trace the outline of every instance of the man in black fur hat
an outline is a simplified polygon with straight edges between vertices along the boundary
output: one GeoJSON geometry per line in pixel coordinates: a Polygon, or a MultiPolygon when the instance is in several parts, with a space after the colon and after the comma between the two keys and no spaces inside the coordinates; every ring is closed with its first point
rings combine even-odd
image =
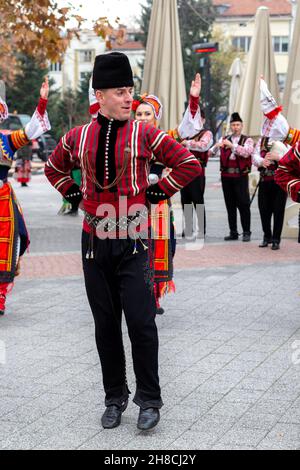
{"type": "Polygon", "coordinates": [[[137,424],[139,430],[153,429],[159,421],[162,403],[158,372],[158,336],[155,322],[156,308],[154,290],[152,244],[148,234],[149,221],[148,202],[155,204],[170,197],[202,172],[197,159],[187,150],[166,134],[151,125],[130,119],[133,96],[133,75],[127,56],[116,52],[96,56],[93,75],[93,86],[100,109],[97,119],[86,125],[71,130],[64,136],[46,164],[45,173],[50,182],[73,205],[81,205],[85,213],[82,238],[82,255],[86,289],[96,328],[96,341],[102,368],[106,408],[101,421],[104,428],[109,429],[117,427],[127,406],[129,394],[126,373],[126,363],[121,329],[122,311],[125,316],[132,348],[133,365],[136,378],[136,392],[133,401],[141,408],[137,424]],[[172,169],[171,173],[154,185],[149,187],[149,164],[154,154],[159,162],[172,169]],[[79,163],[82,173],[82,181],[80,189],[71,178],[71,170],[79,163]]]}
{"type": "Polygon", "coordinates": [[[242,133],[243,129],[243,121],[238,113],[233,113],[231,117],[230,125],[232,133],[219,141],[210,151],[212,155],[220,154],[222,186],[227,210],[230,233],[224,240],[227,241],[238,240],[239,236],[237,225],[237,210],[239,210],[243,232],[243,242],[249,242],[251,239],[251,218],[250,205],[249,182],[248,175],[251,171],[252,163],[252,154],[254,150],[254,143],[252,139],[242,133]]]}

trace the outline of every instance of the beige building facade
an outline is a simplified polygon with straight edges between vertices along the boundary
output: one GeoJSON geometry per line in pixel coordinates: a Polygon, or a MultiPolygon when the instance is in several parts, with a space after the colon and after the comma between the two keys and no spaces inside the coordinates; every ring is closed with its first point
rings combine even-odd
{"type": "MultiPolygon", "coordinates": [[[[79,37],[74,37],[71,41],[64,55],[62,62],[52,63],[49,67],[49,76],[53,83],[52,88],[61,92],[62,96],[69,88],[74,91],[78,89],[82,80],[88,75],[92,73],[94,62],[96,56],[105,52],[106,48],[105,41],[92,30],[83,30],[79,32],[79,37]]],[[[121,46],[113,47],[113,51],[118,51],[123,52],[128,56],[132,67],[137,88],[140,86],[142,70],[140,65],[143,63],[145,51],[142,45],[139,41],[135,41],[134,34],[129,32],[127,35],[127,41],[121,46]]]]}
{"type": "Polygon", "coordinates": [[[293,20],[295,13],[295,2],[288,0],[271,0],[267,1],[247,0],[222,0],[213,0],[218,11],[218,15],[215,22],[215,30],[222,31],[228,42],[239,52],[245,53],[245,62],[247,59],[247,54],[249,50],[254,32],[254,21],[256,10],[259,6],[267,6],[270,11],[270,23],[274,49],[276,68],[281,93],[284,89],[284,87],[287,73],[293,26],[293,20]]]}

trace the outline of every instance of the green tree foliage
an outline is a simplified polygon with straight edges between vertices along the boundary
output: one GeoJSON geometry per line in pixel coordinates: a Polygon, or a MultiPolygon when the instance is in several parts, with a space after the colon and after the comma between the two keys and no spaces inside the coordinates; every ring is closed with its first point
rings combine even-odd
{"type": "MultiPolygon", "coordinates": [[[[88,94],[90,74],[87,74],[85,78],[81,81],[79,88],[76,92],[70,89],[66,91],[62,98],[60,90],[54,91],[51,87],[52,84],[50,80],[50,91],[47,109],[52,129],[51,132],[57,141],[70,129],[75,126],[81,125],[90,121],[89,110],[89,101],[88,94]]],[[[19,114],[25,114],[32,115],[37,105],[39,98],[40,88],[44,78],[48,71],[35,61],[31,56],[19,55],[18,60],[19,64],[18,68],[18,72],[13,83],[7,83],[6,90],[6,97],[8,106],[10,112],[15,112],[19,114]]]]}
{"type": "Polygon", "coordinates": [[[73,90],[69,89],[65,92],[63,98],[56,99],[55,93],[52,97],[52,92],[50,93],[49,104],[49,116],[51,121],[52,129],[54,136],[58,140],[73,127],[82,125],[90,121],[89,108],[89,101],[88,94],[90,74],[87,74],[85,78],[81,82],[78,90],[74,92],[73,90]]]}
{"type": "Polygon", "coordinates": [[[179,19],[183,58],[186,82],[187,93],[188,92],[190,84],[194,77],[195,72],[199,71],[199,58],[192,51],[192,45],[196,43],[209,42],[211,38],[211,34],[214,17],[214,10],[211,0],[178,0],[179,19]]]}
{"type": "Polygon", "coordinates": [[[211,90],[210,111],[210,127],[213,133],[216,133],[220,125],[217,121],[218,115],[221,111],[223,115],[226,115],[228,110],[231,79],[229,75],[229,71],[233,61],[237,57],[243,58],[244,55],[233,48],[230,39],[225,38],[221,30],[215,30],[212,37],[212,40],[220,44],[220,51],[211,55],[211,77],[212,77],[210,85],[211,90]]]}
{"type": "Polygon", "coordinates": [[[7,101],[10,112],[15,112],[21,114],[32,114],[38,102],[40,92],[40,88],[44,78],[48,71],[40,66],[33,58],[33,57],[22,54],[18,54],[16,58],[18,62],[18,71],[16,75],[14,83],[8,81],[6,85],[7,101]]]}
{"type": "MultiPolygon", "coordinates": [[[[195,73],[199,68],[199,60],[192,52],[192,45],[195,43],[209,41],[211,34],[211,29],[214,19],[214,10],[211,0],[178,0],[178,10],[183,58],[187,92],[189,91],[190,83],[194,77],[195,73]]],[[[142,12],[139,21],[141,32],[140,38],[146,47],[153,0],[147,0],[146,4],[142,6],[142,12]]]]}

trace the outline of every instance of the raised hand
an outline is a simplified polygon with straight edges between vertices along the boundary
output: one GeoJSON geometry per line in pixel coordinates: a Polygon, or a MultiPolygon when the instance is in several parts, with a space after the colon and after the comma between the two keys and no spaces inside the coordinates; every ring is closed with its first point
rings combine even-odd
{"type": "Polygon", "coordinates": [[[201,88],[202,82],[200,73],[197,73],[195,77],[194,81],[192,81],[190,91],[191,96],[196,97],[194,98],[199,98],[201,92],[201,88]]]}
{"type": "Polygon", "coordinates": [[[49,81],[48,76],[46,76],[40,90],[40,97],[46,100],[48,99],[49,91],[49,81]]]}

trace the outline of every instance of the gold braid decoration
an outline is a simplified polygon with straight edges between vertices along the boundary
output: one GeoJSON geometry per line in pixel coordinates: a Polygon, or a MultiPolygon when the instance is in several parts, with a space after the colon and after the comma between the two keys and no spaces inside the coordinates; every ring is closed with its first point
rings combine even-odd
{"type": "Polygon", "coordinates": [[[129,156],[131,155],[131,149],[129,145],[128,143],[128,145],[125,149],[124,154],[124,159],[122,167],[119,174],[118,174],[113,182],[106,186],[102,186],[97,180],[88,158],[88,151],[85,152],[83,156],[83,168],[85,171],[88,179],[100,189],[103,190],[108,190],[112,188],[114,186],[118,184],[124,174],[129,160],[129,156]]]}

